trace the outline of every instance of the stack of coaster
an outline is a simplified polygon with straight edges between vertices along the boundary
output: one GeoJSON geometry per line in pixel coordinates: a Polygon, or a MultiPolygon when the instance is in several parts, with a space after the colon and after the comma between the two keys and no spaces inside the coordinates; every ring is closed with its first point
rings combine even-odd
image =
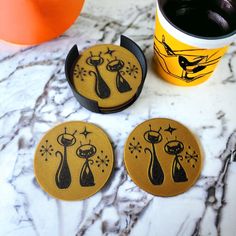
{"type": "Polygon", "coordinates": [[[76,45],[71,49],[67,57],[65,70],[67,79],[75,96],[82,106],[94,112],[101,113],[111,113],[120,111],[128,107],[135,101],[141,93],[147,72],[147,66],[145,57],[139,46],[134,42],[125,36],[121,36],[121,45],[119,46],[110,44],[96,45],[86,49],[80,56],[76,45]]]}

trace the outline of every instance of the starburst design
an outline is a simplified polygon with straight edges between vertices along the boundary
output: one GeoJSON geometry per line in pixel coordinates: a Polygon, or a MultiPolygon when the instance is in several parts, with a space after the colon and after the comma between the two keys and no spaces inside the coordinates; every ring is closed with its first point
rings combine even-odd
{"type": "Polygon", "coordinates": [[[109,54],[111,57],[112,55],[115,51],[116,50],[112,50],[108,48],[107,51],[108,52],[105,52],[105,54],[109,54]]]}
{"type": "Polygon", "coordinates": [[[130,64],[132,63],[128,62],[128,66],[126,68],[126,73],[128,73],[128,74],[136,79],[137,77],[138,71],[138,67],[134,66],[136,65],[132,65],[130,64]]]}
{"type": "Polygon", "coordinates": [[[175,128],[174,128],[169,125],[169,127],[163,131],[169,132],[172,136],[172,133],[177,129],[175,128]]]}
{"type": "Polygon", "coordinates": [[[46,139],[45,144],[41,145],[40,152],[42,157],[45,157],[45,161],[47,161],[49,156],[51,156],[53,151],[54,151],[54,150],[51,144],[48,143],[48,139],[47,141],[46,139]]]}
{"type": "Polygon", "coordinates": [[[74,73],[75,77],[81,79],[79,80],[84,81],[84,76],[88,75],[87,74],[87,72],[84,67],[80,67],[78,64],[75,66],[74,73]]]}
{"type": "Polygon", "coordinates": [[[83,132],[79,133],[83,135],[84,135],[84,136],[86,139],[88,135],[92,133],[92,132],[87,131],[86,127],[85,127],[83,132]]]}
{"type": "Polygon", "coordinates": [[[97,167],[101,168],[102,170],[102,172],[104,172],[104,168],[108,167],[110,161],[109,160],[108,156],[106,154],[104,157],[103,151],[101,151],[101,155],[99,156],[97,156],[97,160],[95,161],[97,165],[97,167]]]}
{"type": "Polygon", "coordinates": [[[136,141],[135,137],[133,137],[133,142],[130,142],[129,145],[129,149],[131,154],[135,153],[135,155],[136,153],[135,158],[138,158],[137,154],[140,153],[141,153],[142,147],[140,143],[141,142],[136,141]]]}
{"type": "Polygon", "coordinates": [[[198,157],[199,157],[197,153],[196,152],[191,150],[191,147],[189,147],[189,151],[186,152],[185,159],[186,159],[188,163],[190,163],[193,168],[195,168],[196,162],[198,161],[198,157]]]}

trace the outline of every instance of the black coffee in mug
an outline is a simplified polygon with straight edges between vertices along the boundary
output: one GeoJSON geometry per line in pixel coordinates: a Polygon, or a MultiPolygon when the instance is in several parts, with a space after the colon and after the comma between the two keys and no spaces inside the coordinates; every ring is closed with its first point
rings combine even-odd
{"type": "Polygon", "coordinates": [[[236,29],[236,0],[162,0],[164,1],[159,0],[160,4],[162,7],[163,15],[171,22],[177,27],[181,30],[194,35],[202,37],[221,37],[233,33],[236,29]]]}

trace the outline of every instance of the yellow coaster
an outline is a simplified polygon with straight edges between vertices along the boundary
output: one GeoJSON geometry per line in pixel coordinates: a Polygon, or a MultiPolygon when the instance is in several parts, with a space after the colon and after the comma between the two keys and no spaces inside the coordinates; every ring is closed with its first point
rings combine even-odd
{"type": "Polygon", "coordinates": [[[99,191],[103,187],[110,177],[113,167],[114,159],[112,146],[106,134],[101,129],[94,125],[89,123],[75,121],[60,124],[49,131],[42,139],[38,145],[35,155],[34,164],[34,168],[37,181],[44,190],[54,197],[65,200],[81,200],[89,197],[99,191]]]}
{"type": "Polygon", "coordinates": [[[163,196],[173,196],[184,192],[190,188],[196,181],[200,175],[203,159],[200,148],[193,134],[183,125],[173,120],[160,118],[156,118],[144,122],[136,127],[129,136],[125,145],[124,160],[128,173],[134,182],[142,189],[154,195],[163,196]]]}
{"type": "Polygon", "coordinates": [[[74,67],[73,76],[73,82],[76,90],[82,95],[87,98],[98,102],[98,106],[101,108],[113,108],[125,104],[134,97],[142,80],[142,69],[136,57],[129,51],[125,48],[120,46],[109,44],[105,44],[103,45],[96,45],[85,50],[80,56],[74,67]]]}

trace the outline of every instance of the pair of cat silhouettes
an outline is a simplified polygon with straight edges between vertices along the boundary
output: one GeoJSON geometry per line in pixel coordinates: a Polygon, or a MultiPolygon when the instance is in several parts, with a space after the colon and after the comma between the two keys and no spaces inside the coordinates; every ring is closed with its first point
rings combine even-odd
{"type": "MultiPolygon", "coordinates": [[[[87,64],[94,67],[95,71],[89,71],[89,75],[94,75],[95,77],[95,91],[98,97],[102,99],[104,99],[110,97],[111,92],[109,87],[106,83],[104,79],[103,79],[99,70],[99,66],[103,64],[104,60],[102,56],[101,58],[101,52],[99,55],[95,56],[90,51],[91,55],[86,61],[87,64]]],[[[125,63],[120,59],[115,58],[114,60],[107,62],[109,63],[105,66],[108,71],[116,73],[116,84],[117,90],[121,93],[127,92],[131,90],[133,90],[132,89],[129,84],[122,75],[124,73],[122,70],[124,67],[125,63]]]]}
{"type": "MultiPolygon", "coordinates": [[[[58,188],[63,189],[65,189],[69,187],[72,181],[70,170],[67,159],[67,148],[74,145],[76,141],[75,135],[76,131],[72,134],[66,133],[66,128],[64,133],[58,136],[57,141],[60,145],[64,147],[63,154],[60,150],[55,152],[56,157],[60,157],[60,162],[56,172],[55,179],[56,184],[58,188]]],[[[89,159],[90,158],[95,155],[97,151],[96,147],[89,142],[88,144],[82,144],[78,147],[76,151],[76,155],[80,158],[86,159],[83,165],[81,170],[79,179],[80,185],[84,187],[93,186],[95,185],[93,173],[92,172],[89,163],[93,164],[94,161],[89,159]]]]}

